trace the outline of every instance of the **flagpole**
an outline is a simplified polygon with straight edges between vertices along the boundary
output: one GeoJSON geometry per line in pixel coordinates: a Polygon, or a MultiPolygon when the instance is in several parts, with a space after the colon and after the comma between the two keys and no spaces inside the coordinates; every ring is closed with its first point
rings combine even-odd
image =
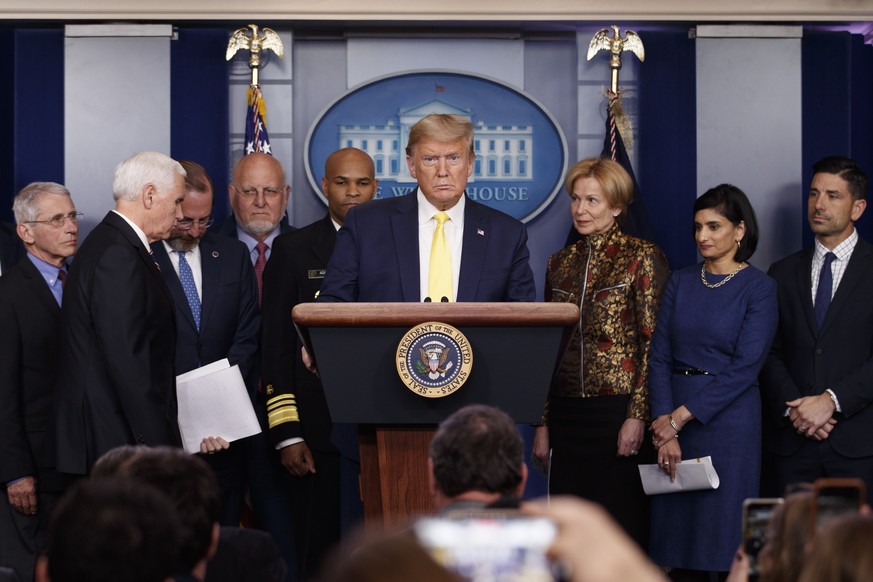
{"type": "Polygon", "coordinates": [[[260,52],[271,49],[280,59],[284,59],[284,47],[280,37],[275,31],[269,28],[262,28],[263,33],[259,35],[259,27],[253,23],[246,28],[240,28],[233,32],[228,42],[226,53],[226,60],[230,61],[239,50],[249,50],[249,61],[248,65],[251,70],[251,84],[254,88],[259,85],[259,71],[261,64],[260,52]],[[251,29],[251,35],[247,34],[251,29]]]}
{"type": "MultiPolygon", "coordinates": [[[[632,149],[632,130],[629,116],[623,111],[621,90],[619,84],[619,73],[622,65],[621,53],[625,51],[632,52],[643,62],[645,55],[641,38],[633,31],[627,30],[624,38],[621,37],[619,27],[612,24],[612,37],[609,29],[603,29],[597,32],[590,41],[587,56],[589,62],[600,50],[607,50],[610,55],[611,85],[606,91],[607,107],[604,141],[601,157],[610,159],[621,165],[629,175],[634,185],[634,201],[623,216],[622,228],[629,234],[649,240],[653,240],[652,228],[647,218],[644,205],[640,203],[640,190],[628,151],[632,149]]],[[[573,227],[568,238],[568,243],[578,239],[578,234],[573,227]]]]}
{"type": "MultiPolygon", "coordinates": [[[[613,36],[609,36],[609,29],[603,29],[597,32],[590,41],[587,56],[589,62],[600,50],[607,50],[610,54],[611,85],[607,95],[607,107],[609,126],[610,156],[613,161],[617,159],[616,133],[620,132],[616,119],[621,118],[622,125],[630,125],[621,108],[621,94],[619,86],[619,73],[622,66],[621,55],[622,51],[630,51],[638,57],[642,63],[646,59],[642,40],[638,34],[631,30],[626,30],[624,38],[620,34],[620,28],[616,25],[611,25],[613,36]]],[[[630,139],[631,135],[622,135],[626,142],[630,139]]]]}
{"type": "Polygon", "coordinates": [[[249,50],[249,60],[248,65],[251,71],[251,82],[247,95],[247,102],[245,154],[256,152],[272,154],[269,138],[266,127],[266,109],[259,85],[259,70],[261,66],[261,51],[272,50],[280,59],[284,59],[284,48],[280,37],[275,31],[269,28],[263,28],[261,34],[257,25],[251,24],[246,28],[240,28],[233,32],[228,42],[226,53],[226,60],[230,60],[239,50],[249,50]]]}

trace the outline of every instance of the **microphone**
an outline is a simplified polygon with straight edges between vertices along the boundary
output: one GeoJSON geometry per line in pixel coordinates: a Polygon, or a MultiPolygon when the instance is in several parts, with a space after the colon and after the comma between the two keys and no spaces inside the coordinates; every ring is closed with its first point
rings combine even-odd
{"type": "Polygon", "coordinates": [[[428,297],[425,297],[423,301],[424,303],[428,303],[432,302],[432,301],[431,297],[427,296],[428,297]]]}
{"type": "Polygon", "coordinates": [[[444,303],[450,302],[449,301],[449,299],[445,296],[444,296],[441,298],[441,302],[444,303]]]}

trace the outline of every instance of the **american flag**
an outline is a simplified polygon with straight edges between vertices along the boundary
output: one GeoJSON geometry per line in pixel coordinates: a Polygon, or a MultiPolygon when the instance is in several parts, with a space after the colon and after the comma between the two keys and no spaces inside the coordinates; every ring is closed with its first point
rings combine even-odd
{"type": "Polygon", "coordinates": [[[601,157],[611,159],[621,164],[630,176],[634,186],[634,201],[628,208],[622,230],[630,235],[651,241],[655,239],[653,230],[640,196],[640,190],[630,158],[621,134],[616,125],[616,105],[620,106],[620,96],[610,91],[608,97],[608,113],[606,123],[606,129],[601,157]]]}
{"type": "MultiPolygon", "coordinates": [[[[632,179],[634,187],[633,203],[628,207],[622,228],[627,234],[650,241],[654,241],[654,234],[653,229],[640,196],[640,190],[628,152],[621,134],[616,124],[616,106],[620,106],[620,96],[610,91],[608,96],[607,107],[607,115],[603,148],[600,157],[618,162],[625,169],[632,179]]],[[[573,244],[582,238],[572,225],[569,230],[565,245],[573,244]]]]}
{"type": "Polygon", "coordinates": [[[245,137],[245,153],[261,152],[272,155],[271,147],[266,125],[266,106],[258,85],[249,86],[248,95],[248,105],[246,118],[245,137]]]}

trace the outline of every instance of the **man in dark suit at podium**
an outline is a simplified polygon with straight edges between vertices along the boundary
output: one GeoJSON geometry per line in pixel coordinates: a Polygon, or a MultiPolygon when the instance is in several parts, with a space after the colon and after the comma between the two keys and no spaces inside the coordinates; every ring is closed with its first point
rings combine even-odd
{"type": "MultiPolygon", "coordinates": [[[[238,240],[207,231],[213,207],[213,184],[204,168],[195,162],[183,160],[181,164],[185,170],[185,199],[182,204],[183,219],[178,222],[169,239],[151,245],[162,275],[175,301],[177,329],[176,374],[182,374],[226,357],[232,365],[237,365],[252,396],[258,385],[257,355],[261,321],[257,301],[257,286],[247,248],[238,240]]],[[[221,525],[238,527],[245,490],[245,446],[241,441],[228,449],[203,457],[215,473],[222,494],[221,525]]]]}
{"type": "Polygon", "coordinates": [[[166,445],[181,446],[178,428],[174,364],[176,333],[174,301],[150,252],[149,243],[168,237],[177,219],[181,219],[185,172],[179,163],[157,152],[141,152],[120,163],[114,172],[113,195],[116,205],[87,237],[69,271],[63,296],[60,371],[55,394],[57,429],[57,469],[65,473],[86,475],[97,458],[108,450],[122,444],[166,445]]]}
{"type": "Polygon", "coordinates": [[[351,210],[337,236],[336,244],[319,297],[319,301],[403,302],[434,301],[535,301],[535,286],[528,262],[527,233],[523,224],[505,214],[467,198],[465,194],[466,183],[473,171],[475,159],[472,122],[458,115],[434,114],[424,118],[411,127],[406,151],[409,170],[419,187],[405,196],[374,201],[351,210]]]}
{"type": "MultiPolygon", "coordinates": [[[[341,458],[335,440],[331,439],[333,427],[320,379],[303,366],[299,342],[290,316],[292,308],[299,303],[314,301],[320,289],[326,267],[333,250],[337,232],[350,208],[372,199],[378,186],[373,161],[365,152],[354,148],[345,148],[331,154],[326,161],[322,190],[328,202],[328,212],[325,217],[301,229],[280,235],[274,242],[272,257],[264,272],[263,321],[263,353],[262,376],[267,391],[271,442],[279,449],[282,463],[293,477],[288,485],[302,578],[308,579],[317,573],[325,553],[339,541],[341,526],[341,458]]],[[[356,435],[352,435],[352,449],[356,448],[356,435]]]]}

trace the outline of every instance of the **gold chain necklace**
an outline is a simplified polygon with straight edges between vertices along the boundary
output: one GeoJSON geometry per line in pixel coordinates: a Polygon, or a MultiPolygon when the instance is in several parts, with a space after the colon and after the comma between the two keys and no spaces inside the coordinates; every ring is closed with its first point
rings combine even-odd
{"type": "Polygon", "coordinates": [[[719,282],[715,284],[711,284],[707,281],[705,273],[705,261],[701,268],[701,278],[702,282],[707,288],[714,289],[722,286],[732,279],[746,264],[745,262],[741,262],[736,269],[732,272],[725,278],[719,282]]]}

